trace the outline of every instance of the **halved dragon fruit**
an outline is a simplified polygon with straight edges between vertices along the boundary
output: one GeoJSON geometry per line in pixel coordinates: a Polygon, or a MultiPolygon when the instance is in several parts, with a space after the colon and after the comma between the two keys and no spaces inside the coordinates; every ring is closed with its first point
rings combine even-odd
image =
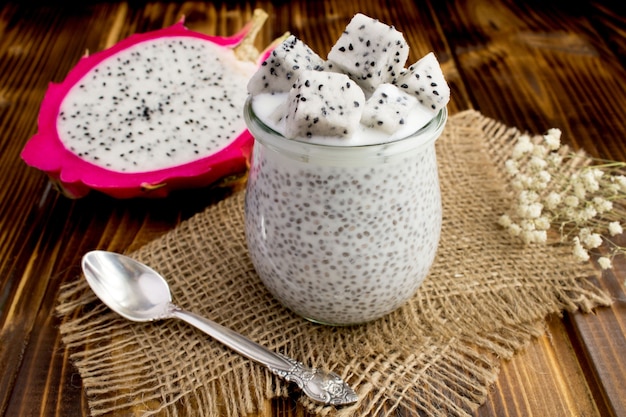
{"type": "Polygon", "coordinates": [[[253,141],[242,118],[242,111],[247,93],[244,87],[258,66],[270,53],[249,52],[252,40],[267,17],[264,12],[256,11],[253,19],[238,33],[231,37],[208,36],[185,28],[182,21],[168,28],[131,36],[108,49],[81,59],[61,84],[51,84],[42,102],[38,120],[38,131],[25,146],[21,155],[26,163],[45,172],[71,197],[83,197],[91,188],[122,199],[139,196],[162,197],[175,189],[208,185],[226,176],[245,171],[253,141]],[[238,45],[244,52],[246,46],[249,57],[236,56],[238,45]]]}

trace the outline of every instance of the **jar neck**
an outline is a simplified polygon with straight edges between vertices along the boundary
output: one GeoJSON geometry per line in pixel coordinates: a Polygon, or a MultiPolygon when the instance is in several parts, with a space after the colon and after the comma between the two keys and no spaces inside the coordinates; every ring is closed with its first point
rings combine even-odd
{"type": "Polygon", "coordinates": [[[379,144],[352,146],[330,145],[307,142],[303,140],[287,138],[267,125],[255,114],[252,104],[253,98],[249,96],[244,106],[244,118],[248,128],[257,142],[277,152],[291,155],[299,160],[303,157],[330,160],[344,161],[355,158],[381,158],[399,156],[421,152],[426,148],[432,147],[443,131],[448,117],[447,108],[443,108],[424,126],[414,133],[404,138],[379,144]]]}

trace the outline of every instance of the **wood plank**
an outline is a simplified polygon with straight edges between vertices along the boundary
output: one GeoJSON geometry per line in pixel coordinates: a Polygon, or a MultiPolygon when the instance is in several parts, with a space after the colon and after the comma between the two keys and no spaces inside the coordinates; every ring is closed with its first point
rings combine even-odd
{"type": "Polygon", "coordinates": [[[510,360],[503,361],[501,371],[498,380],[491,390],[487,402],[476,411],[475,415],[480,417],[535,416],[567,417],[572,415],[599,416],[607,415],[604,409],[599,409],[595,401],[592,388],[588,385],[584,370],[576,359],[575,349],[570,341],[567,329],[557,315],[548,318],[546,334],[529,344],[525,349],[510,360]]]}
{"type": "Polygon", "coordinates": [[[594,27],[602,37],[609,47],[612,53],[621,62],[622,67],[626,67],[626,3],[619,1],[590,1],[591,10],[589,17],[594,27]]]}
{"type": "Polygon", "coordinates": [[[626,284],[623,273],[626,269],[624,258],[614,260],[616,270],[622,272],[619,278],[611,271],[604,271],[602,279],[597,280],[598,285],[607,291],[615,301],[611,309],[599,309],[592,315],[588,315],[577,313],[567,317],[573,341],[586,360],[587,378],[598,386],[597,395],[597,401],[605,406],[607,410],[603,415],[610,416],[626,416],[626,386],[624,386],[624,375],[626,375],[626,365],[622,359],[626,353],[626,294],[624,290],[626,284]]]}

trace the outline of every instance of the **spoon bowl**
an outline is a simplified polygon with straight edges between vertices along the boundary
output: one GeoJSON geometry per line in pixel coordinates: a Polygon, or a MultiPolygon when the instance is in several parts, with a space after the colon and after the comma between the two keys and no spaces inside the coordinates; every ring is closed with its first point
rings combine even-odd
{"type": "Polygon", "coordinates": [[[155,320],[168,317],[170,307],[172,300],[170,289],[164,278],[151,268],[130,258],[103,251],[93,251],[83,257],[82,267],[86,280],[96,295],[111,309],[123,317],[132,321],[142,322],[155,320]]]}
{"type": "Polygon", "coordinates": [[[169,286],[163,277],[151,268],[127,256],[105,251],[91,251],[83,256],[82,267],[86,280],[96,295],[111,309],[123,317],[132,321],[142,322],[170,318],[178,318],[194,326],[244,356],[267,367],[271,372],[287,381],[296,383],[308,397],[317,402],[334,405],[345,405],[355,403],[358,399],[356,394],[336,373],[324,371],[318,368],[310,368],[299,362],[286,356],[268,349],[232,330],[196,314],[184,310],[173,304],[169,286]]]}

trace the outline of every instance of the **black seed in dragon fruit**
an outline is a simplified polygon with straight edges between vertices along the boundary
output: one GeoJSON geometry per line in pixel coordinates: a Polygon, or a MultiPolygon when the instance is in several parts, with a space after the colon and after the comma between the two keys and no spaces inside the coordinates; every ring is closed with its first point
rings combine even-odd
{"type": "Polygon", "coordinates": [[[344,137],[351,135],[359,124],[365,101],[363,92],[354,81],[344,74],[311,70],[305,70],[300,75],[294,86],[290,91],[287,99],[286,136],[292,138],[298,137],[307,138],[315,136],[344,137]]]}
{"type": "Polygon", "coordinates": [[[313,51],[310,47],[294,36],[291,35],[275,48],[252,77],[248,83],[247,89],[250,94],[288,92],[292,87],[300,74],[305,70],[322,70],[325,63],[323,59],[313,51]]]}
{"type": "Polygon", "coordinates": [[[430,52],[408,68],[400,73],[398,77],[394,80],[394,84],[410,94],[414,95],[425,108],[431,111],[433,116],[450,101],[450,89],[445,79],[439,63],[434,53],[430,52]]]}
{"type": "Polygon", "coordinates": [[[413,96],[401,90],[393,84],[385,83],[378,86],[366,103],[364,107],[361,122],[366,127],[380,130],[389,134],[393,134],[405,125],[408,117],[412,117],[412,111],[418,104],[418,100],[413,96]]]}
{"type": "Polygon", "coordinates": [[[345,29],[341,36],[332,48],[328,55],[328,61],[333,65],[334,69],[345,73],[359,83],[366,93],[372,93],[379,84],[391,82],[400,74],[408,57],[409,51],[408,45],[402,34],[393,27],[360,13],[355,15],[345,29]]]}

